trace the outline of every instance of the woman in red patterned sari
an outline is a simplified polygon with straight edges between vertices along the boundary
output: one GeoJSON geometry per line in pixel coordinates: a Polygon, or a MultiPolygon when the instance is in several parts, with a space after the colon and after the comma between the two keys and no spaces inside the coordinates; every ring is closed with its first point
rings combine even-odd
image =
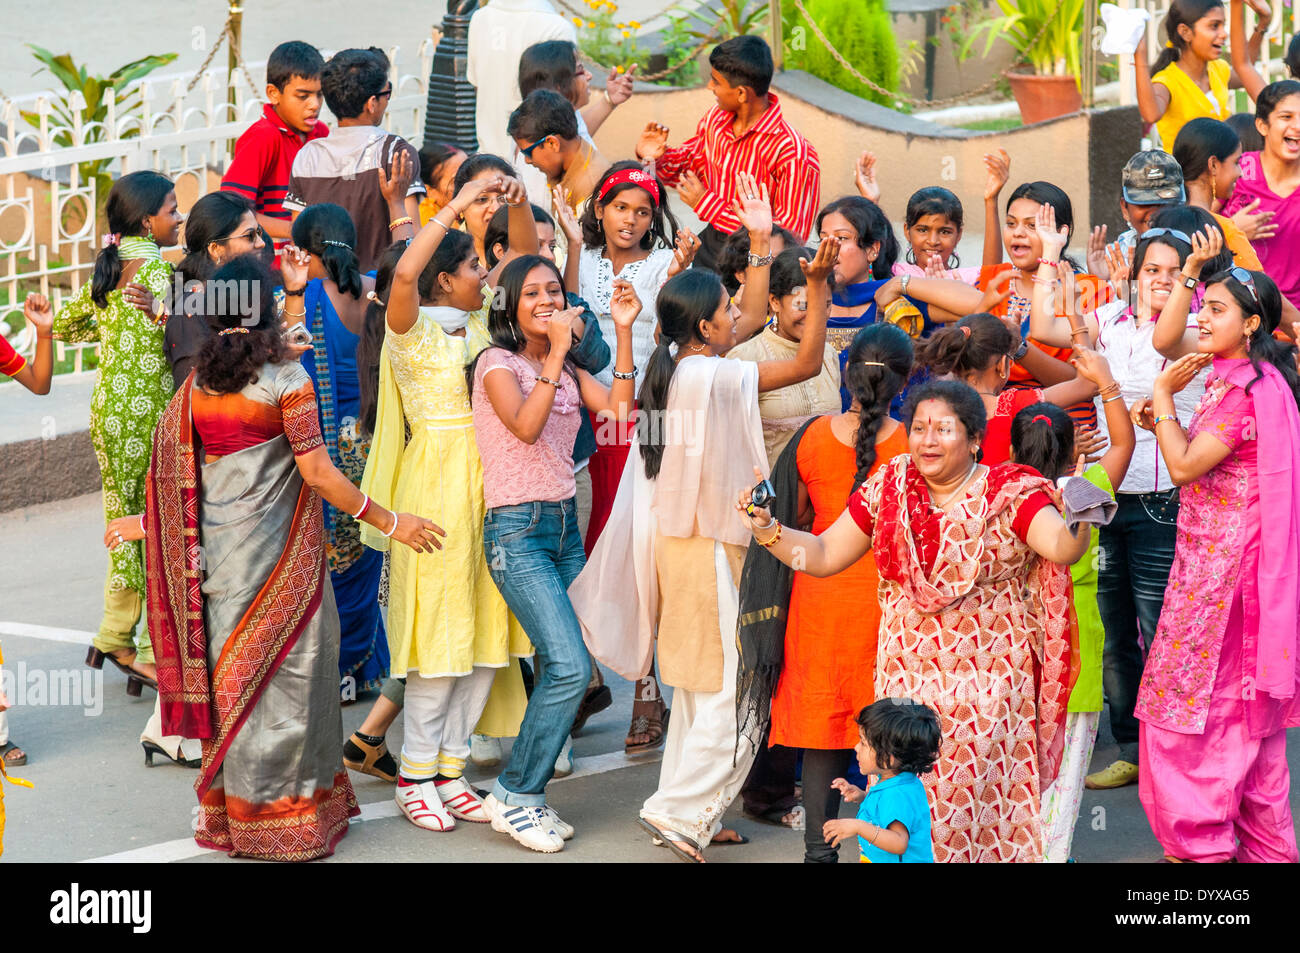
{"type": "MultiPolygon", "coordinates": [[[[1044,858],[1039,798],[1058,770],[1073,666],[1070,565],[1084,553],[1090,536],[1087,524],[1072,535],[1053,505],[1053,485],[1029,468],[1006,462],[989,468],[978,463],[987,414],[978,393],[958,381],[931,381],[911,391],[903,411],[910,452],[885,464],[851,497],[847,512],[818,537],[775,524],[764,509],[753,509],[754,537],[778,558],[814,576],[834,575],[873,549],[879,571],[881,616],[875,697],[911,698],[939,712],[944,740],[935,770],[923,776],[930,800],[934,854],[936,862],[1040,861],[1044,858]]],[[[749,491],[743,491],[738,506],[749,504],[749,491]]]]}
{"type": "Polygon", "coordinates": [[[330,854],[359,808],[341,760],[343,738],[338,689],[339,621],[324,557],[325,537],[321,499],[421,551],[431,551],[442,531],[427,520],[375,506],[334,467],[322,442],[313,386],[301,363],[290,358],[279,331],[271,275],[251,255],[226,264],[212,279],[206,319],[215,332],[203,345],[196,367],[165,410],[155,434],[143,519],[131,516],[123,536],[146,539],[149,626],[154,640],[164,732],[203,740],[196,842],[235,855],[277,860],[307,860],[330,854]]]}

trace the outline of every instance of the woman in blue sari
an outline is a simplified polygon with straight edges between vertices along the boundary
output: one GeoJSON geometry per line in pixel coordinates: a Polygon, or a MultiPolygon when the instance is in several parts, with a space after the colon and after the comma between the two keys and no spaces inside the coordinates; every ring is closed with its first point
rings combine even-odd
{"type": "MultiPolygon", "coordinates": [[[[313,349],[302,356],[302,363],[315,384],[322,437],[333,464],[358,487],[365,469],[370,440],[357,432],[361,397],[355,356],[369,292],[373,291],[374,277],[361,274],[354,248],[357,232],[347,212],[337,204],[324,203],[307,207],[293,222],[292,242],[309,255],[304,285],[286,282],[285,320],[290,326],[301,321],[312,335],[313,349]],[[303,287],[302,299],[289,289],[303,287]]],[[[339,662],[342,700],[353,701],[360,692],[379,688],[389,670],[389,646],[378,599],[384,554],[361,544],[358,521],[325,502],[326,554],[340,621],[341,639],[339,662]]]]}

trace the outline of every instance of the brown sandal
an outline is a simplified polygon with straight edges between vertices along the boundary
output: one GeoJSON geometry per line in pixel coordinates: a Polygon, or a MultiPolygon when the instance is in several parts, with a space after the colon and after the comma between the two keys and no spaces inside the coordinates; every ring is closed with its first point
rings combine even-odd
{"type": "Polygon", "coordinates": [[[391,783],[396,783],[398,768],[396,762],[386,746],[386,742],[382,742],[377,746],[371,745],[354,732],[344,745],[343,760],[345,767],[351,770],[377,777],[391,783]]]}
{"type": "Polygon", "coordinates": [[[627,737],[645,734],[649,736],[649,741],[632,745],[625,743],[625,754],[635,754],[651,750],[661,745],[665,737],[669,722],[671,710],[665,707],[661,697],[658,701],[658,710],[654,716],[640,715],[634,716],[627,737]]]}

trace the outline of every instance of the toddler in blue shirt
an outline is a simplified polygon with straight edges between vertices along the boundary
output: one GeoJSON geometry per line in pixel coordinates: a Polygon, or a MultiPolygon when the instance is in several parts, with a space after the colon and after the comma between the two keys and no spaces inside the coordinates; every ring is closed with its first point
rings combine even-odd
{"type": "Polygon", "coordinates": [[[839,777],[830,785],[840,792],[844,802],[861,802],[856,819],[834,819],[826,821],[822,830],[826,841],[837,847],[842,840],[857,835],[861,862],[933,863],[929,809],[925,789],[918,776],[932,769],[939,752],[941,736],[939,718],[932,708],[906,698],[885,698],[868,706],[858,713],[859,741],[855,748],[859,770],[865,775],[879,775],[879,780],[866,791],[839,777]]]}

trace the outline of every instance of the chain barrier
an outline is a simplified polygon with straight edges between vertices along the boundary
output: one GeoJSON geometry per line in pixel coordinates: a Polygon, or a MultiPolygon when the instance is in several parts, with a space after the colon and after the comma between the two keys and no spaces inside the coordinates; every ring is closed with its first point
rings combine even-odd
{"type": "MultiPolygon", "coordinates": [[[[999,75],[973,90],[952,96],[933,100],[913,98],[885,88],[861,74],[831,43],[814,19],[809,14],[801,0],[792,0],[794,6],[802,16],[814,34],[832,56],[852,77],[878,94],[914,107],[935,108],[967,101],[994,89],[1003,78],[999,75]]],[[[1034,47],[1053,23],[1065,4],[1064,0],[1059,0],[1056,7],[1026,48],[1034,47]]],[[[1012,70],[1028,62],[1028,57],[1022,54],[1006,69],[1012,70]]]]}
{"type": "MultiPolygon", "coordinates": [[[[191,93],[201,81],[208,69],[213,59],[223,44],[231,42],[233,14],[227,20],[208,54],[185,89],[185,95],[191,93]]],[[[241,50],[235,49],[232,45],[236,55],[237,71],[241,72],[252,96],[256,99],[260,99],[262,95],[256,88],[249,70],[243,59],[241,50]]]]}

